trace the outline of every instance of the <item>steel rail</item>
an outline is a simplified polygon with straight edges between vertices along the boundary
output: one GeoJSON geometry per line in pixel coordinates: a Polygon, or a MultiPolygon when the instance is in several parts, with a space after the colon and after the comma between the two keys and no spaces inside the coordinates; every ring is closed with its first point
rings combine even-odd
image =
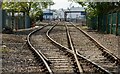
{"type": "Polygon", "coordinates": [[[81,29],[81,28],[76,26],[71,22],[72,25],[79,30],[85,35],[89,38],[96,44],[98,45],[96,46],[101,47],[99,49],[103,52],[107,54],[105,55],[109,55],[109,59],[112,59],[113,62],[113,59],[115,63],[120,65],[120,58],[119,58],[115,55],[109,50],[96,40],[86,32],[81,29]]]}
{"type": "Polygon", "coordinates": [[[76,61],[78,68],[80,73],[83,73],[83,70],[80,63],[79,64],[78,58],[76,54],[76,51],[73,45],[72,39],[70,33],[68,29],[68,27],[69,26],[65,25],[67,34],[69,45],[70,43],[70,48],[73,52],[74,57],[76,61]]]}
{"type": "Polygon", "coordinates": [[[44,28],[49,25],[45,25],[47,26],[43,26],[43,27],[33,31],[30,33],[29,34],[27,37],[27,43],[30,47],[32,50],[33,51],[40,57],[47,69],[50,74],[54,74],[53,73],[49,65],[48,64],[48,60],[42,53],[42,52],[36,50],[33,45],[32,45],[30,41],[30,37],[35,33],[44,28]]]}
{"type": "MultiPolygon", "coordinates": [[[[61,48],[61,50],[65,51],[73,55],[74,53],[72,50],[64,46],[57,42],[52,38],[49,36],[49,35],[52,30],[56,25],[52,26],[46,33],[46,35],[50,41],[51,41],[60,48],[61,48]]],[[[89,60],[83,56],[77,51],[76,50],[77,57],[79,57],[86,60],[96,67],[100,70],[101,70],[106,74],[112,74],[110,72],[97,64],[96,63],[89,60]]]]}

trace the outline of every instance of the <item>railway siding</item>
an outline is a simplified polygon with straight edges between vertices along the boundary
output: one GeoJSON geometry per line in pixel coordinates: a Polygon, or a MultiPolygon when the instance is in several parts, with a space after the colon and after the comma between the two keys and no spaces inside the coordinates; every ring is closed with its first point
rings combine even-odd
{"type": "MultiPolygon", "coordinates": [[[[98,65],[93,62],[92,62],[89,60],[88,60],[84,57],[78,53],[77,52],[77,57],[80,57],[78,58],[80,63],[82,63],[83,68],[84,66],[83,70],[84,68],[84,73],[87,73],[85,72],[90,73],[90,72],[93,73],[97,73],[95,72],[99,73],[101,72],[102,73],[107,73],[108,74],[110,72],[106,70],[105,69],[98,65]],[[88,64],[89,64],[89,65],[88,66],[88,64]]],[[[71,53],[72,54],[67,56],[72,56],[74,54],[72,50],[65,47],[55,41],[54,41],[54,37],[53,39],[49,37],[49,39],[55,43],[57,46],[62,47],[63,50],[69,52],[67,53],[71,53]]],[[[51,31],[53,28],[50,30],[51,31]]],[[[48,35],[47,34],[47,36],[48,36],[48,35]]]]}
{"type": "Polygon", "coordinates": [[[7,46],[1,49],[2,53],[2,73],[7,73],[5,74],[12,73],[41,73],[42,70],[31,51],[30,51],[28,46],[26,44],[26,39],[27,35],[33,30],[28,30],[30,31],[25,31],[17,32],[14,34],[3,34],[2,37],[2,43],[3,41],[2,45],[7,46]]]}
{"type": "Polygon", "coordinates": [[[113,54],[120,58],[119,56],[120,52],[119,54],[119,48],[118,50],[119,46],[118,43],[119,39],[118,41],[119,37],[118,39],[119,36],[117,36],[110,34],[105,34],[99,33],[95,31],[91,31],[86,28],[85,29],[85,25],[84,27],[80,26],[80,28],[87,32],[89,34],[99,42],[105,47],[110,50],[113,54]]]}
{"type": "Polygon", "coordinates": [[[37,50],[38,51],[42,52],[48,60],[49,62],[50,60],[50,64],[49,65],[51,69],[53,72],[54,73],[74,73],[73,67],[74,67],[71,62],[71,59],[65,55],[66,54],[62,52],[58,49],[60,48],[55,47],[51,42],[52,41],[50,41],[46,38],[46,34],[47,30],[51,27],[46,27],[46,28],[34,34],[36,35],[32,36],[32,39],[35,43],[33,45],[37,50]]]}
{"type": "Polygon", "coordinates": [[[106,55],[106,51],[108,50],[102,49],[101,51],[101,46],[97,46],[96,48],[96,45],[92,42],[94,41],[90,41],[90,39],[85,35],[77,29],[74,27],[72,28],[70,28],[70,33],[72,37],[73,41],[74,44],[76,49],[84,56],[100,65],[106,69],[112,72],[118,72],[118,67],[119,63],[118,65],[119,62],[118,59],[115,57],[111,55],[113,54],[108,55],[109,53],[109,51],[106,55]],[[110,59],[111,58],[115,58],[113,59],[117,61],[115,62],[118,62],[118,63],[114,64],[116,63],[112,63],[113,61],[114,60],[110,59]],[[85,46],[88,46],[88,48],[85,48],[85,46]],[[84,47],[81,47],[81,45],[82,45],[84,47]],[[103,57],[105,56],[108,58],[103,57]],[[78,39],[77,41],[76,38],[77,38],[78,39]],[[79,39],[81,41],[78,41],[79,39]],[[112,61],[110,63],[110,60],[112,61]],[[80,37],[78,38],[76,37],[80,37]],[[81,44],[85,44],[83,45],[81,44]],[[109,58],[108,57],[109,56],[109,58]]]}
{"type": "MultiPolygon", "coordinates": [[[[74,73],[79,72],[78,69],[79,63],[81,67],[82,68],[84,73],[92,72],[91,73],[97,72],[98,73],[109,73],[109,71],[112,72],[118,72],[118,65],[119,61],[116,63],[112,63],[116,61],[110,61],[113,58],[104,52],[101,52],[101,48],[97,48],[100,46],[96,46],[88,37],[87,38],[84,34],[74,27],[70,26],[71,27],[68,27],[70,32],[69,34],[72,39],[71,42],[73,46],[71,50],[71,48],[70,44],[67,38],[66,31],[67,31],[64,25],[63,24],[65,23],[57,23],[61,25],[52,27],[53,24],[52,22],[51,25],[37,31],[33,31],[36,33],[34,33],[30,36],[30,42],[27,42],[34,47],[31,48],[34,49],[38,54],[39,52],[40,57],[44,59],[44,63],[43,63],[41,59],[34,56],[32,56],[37,54],[32,52],[28,51],[30,49],[29,47],[31,46],[27,46],[26,41],[27,41],[26,38],[28,33],[16,33],[15,37],[13,34],[13,38],[7,38],[7,34],[4,38],[3,41],[3,45],[6,45],[7,47],[5,51],[3,54],[4,62],[3,60],[4,65],[3,72],[39,72],[39,73],[43,72],[47,72],[47,69],[49,66],[53,73],[74,73]],[[13,64],[14,68],[10,69],[12,67],[8,65],[11,64],[9,63],[13,64]],[[45,64],[45,60],[48,67],[46,68],[43,64],[45,64]],[[12,57],[14,61],[14,62],[8,61],[12,59],[9,58],[12,57]],[[74,61],[77,57],[78,62],[74,61]],[[23,60],[22,56],[26,58],[23,60]],[[107,58],[109,58],[112,58],[111,59],[108,60],[107,58]],[[10,55],[12,52],[13,55],[10,55]],[[105,59],[106,55],[108,57],[106,58],[105,59]],[[52,40],[48,40],[52,38],[52,40]],[[16,62],[15,65],[14,64],[15,61],[16,62]],[[75,51],[72,50],[75,49],[75,51]],[[8,53],[9,57],[7,55],[8,53]],[[6,62],[7,64],[7,65],[5,64],[6,62]],[[15,56],[14,54],[13,53],[15,53],[15,56]],[[76,53],[76,55],[75,54],[73,53],[76,53]],[[21,55],[16,55],[19,54],[21,55]],[[89,59],[91,60],[86,60],[89,59]],[[25,50],[23,50],[24,48],[25,50]],[[27,49],[28,49],[27,51],[26,50],[27,49]],[[74,57],[76,56],[76,58],[74,57]],[[19,34],[21,35],[18,35],[19,34]],[[33,44],[30,44],[31,43],[33,44]],[[86,58],[88,59],[85,59],[86,58]],[[39,61],[36,61],[37,60],[39,61]],[[27,64],[24,64],[25,63],[27,64]]],[[[115,56],[114,59],[115,59],[116,58],[117,61],[117,58],[115,56]]],[[[71,24],[67,23],[65,24],[69,24],[69,25],[71,24]]],[[[104,51],[103,48],[102,51],[104,51]]],[[[29,38],[27,38],[28,39],[29,41],[29,38]]]]}

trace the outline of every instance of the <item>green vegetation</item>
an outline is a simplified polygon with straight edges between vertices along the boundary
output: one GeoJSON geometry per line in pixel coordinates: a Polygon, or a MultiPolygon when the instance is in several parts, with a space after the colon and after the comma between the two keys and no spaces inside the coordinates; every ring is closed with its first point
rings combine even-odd
{"type": "Polygon", "coordinates": [[[2,7],[2,2],[0,0],[0,10],[2,7]]]}
{"type": "Polygon", "coordinates": [[[10,49],[6,48],[0,48],[0,53],[6,53],[12,51],[10,49]]]}
{"type": "Polygon", "coordinates": [[[119,6],[120,8],[120,2],[77,2],[84,7],[84,6],[88,7],[86,9],[87,14],[89,14],[88,17],[91,18],[99,15],[106,14],[116,9],[120,9],[119,6]]]}
{"type": "MultiPolygon", "coordinates": [[[[26,12],[29,17],[30,15],[31,20],[36,21],[35,20],[37,20],[35,19],[42,15],[43,11],[42,13],[42,9],[47,8],[49,4],[50,3],[54,3],[50,0],[48,1],[50,2],[6,2],[2,3],[2,9],[4,9],[8,11],[9,13],[9,11],[13,13],[14,13],[14,11],[19,13],[20,11],[25,12],[26,12]],[[34,20],[33,20],[33,19],[34,19],[34,20]]],[[[40,1],[41,1],[42,0],[40,0],[40,1]]]]}
{"type": "Polygon", "coordinates": [[[120,1],[118,2],[88,2],[85,0],[71,0],[78,3],[82,6],[85,7],[85,10],[87,14],[86,15],[86,21],[87,19],[86,23],[89,28],[92,29],[96,30],[100,32],[113,34],[118,35],[120,35],[120,25],[119,27],[120,21],[120,1]],[[84,2],[81,2],[82,1],[84,2]]]}

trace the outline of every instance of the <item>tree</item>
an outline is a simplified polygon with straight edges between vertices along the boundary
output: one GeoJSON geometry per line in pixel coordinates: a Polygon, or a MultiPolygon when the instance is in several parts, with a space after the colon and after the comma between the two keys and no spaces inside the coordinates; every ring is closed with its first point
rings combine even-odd
{"type": "MultiPolygon", "coordinates": [[[[18,17],[19,17],[19,13],[22,12],[26,13],[27,16],[31,18],[28,18],[28,19],[30,23],[30,24],[35,21],[36,21],[36,18],[40,18],[38,17],[42,15],[42,9],[49,7],[48,6],[48,2],[36,2],[32,1],[34,2],[29,2],[31,0],[28,0],[28,2],[5,2],[2,4],[2,9],[6,10],[7,12],[11,12],[12,14],[12,18],[13,16],[12,21],[12,29],[14,26],[14,18],[13,20],[14,16],[14,13],[18,12],[16,13],[18,13],[18,17]]],[[[48,1],[53,2],[51,0],[48,1]]],[[[38,0],[41,1],[43,0],[38,0]]]]}
{"type": "Polygon", "coordinates": [[[0,0],[0,9],[2,9],[2,2],[0,0]]]}
{"type": "Polygon", "coordinates": [[[17,12],[23,11],[27,13],[27,15],[31,17],[31,19],[37,18],[36,17],[41,15],[42,13],[42,9],[47,8],[49,3],[54,3],[50,0],[48,1],[50,2],[8,2],[10,3],[7,2],[3,3],[2,8],[5,9],[15,12],[13,11],[19,11],[17,12]]]}
{"type": "MultiPolygon", "coordinates": [[[[119,10],[120,9],[120,1],[119,2],[79,2],[75,0],[72,0],[80,4],[80,5],[82,5],[82,6],[86,6],[87,8],[85,9],[87,13],[87,19],[86,20],[88,20],[89,23],[86,24],[93,26],[93,25],[96,26],[97,25],[98,31],[99,31],[100,27],[101,24],[99,23],[95,25],[93,24],[90,24],[90,22],[93,23],[94,19],[96,19],[97,18],[98,21],[101,21],[101,19],[100,19],[104,15],[108,14],[109,12],[114,12],[115,10],[119,10]],[[89,21],[91,21],[89,22],[89,21]],[[93,21],[92,20],[93,20],[93,21]]],[[[106,16],[104,16],[106,19],[107,20],[107,17],[106,16]]],[[[82,1],[85,1],[85,0],[82,1]]],[[[108,25],[108,24],[105,24],[108,25]]],[[[106,22],[106,23],[108,23],[106,22]]],[[[106,29],[108,29],[106,28],[106,29]]]]}

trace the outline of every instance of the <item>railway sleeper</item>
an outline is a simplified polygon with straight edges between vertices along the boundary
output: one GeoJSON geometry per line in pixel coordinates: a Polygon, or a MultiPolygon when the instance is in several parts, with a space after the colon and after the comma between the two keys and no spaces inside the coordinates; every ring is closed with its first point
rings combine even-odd
{"type": "Polygon", "coordinates": [[[91,64],[86,62],[86,66],[93,66],[91,64]]]}
{"type": "Polygon", "coordinates": [[[102,55],[106,57],[106,56],[109,54],[104,51],[101,51],[103,52],[102,55]]]}
{"type": "Polygon", "coordinates": [[[95,69],[96,67],[95,71],[98,72],[105,74],[109,74],[105,72],[105,71],[98,67],[94,66],[95,69]]]}
{"type": "Polygon", "coordinates": [[[44,63],[43,62],[39,62],[39,65],[42,66],[43,66],[44,63]]]}
{"type": "Polygon", "coordinates": [[[70,56],[72,60],[73,56],[73,55],[68,53],[67,55],[69,58],[70,56]]]}
{"type": "Polygon", "coordinates": [[[94,68],[95,73],[97,73],[102,74],[100,73],[105,74],[105,73],[98,68],[94,68]]]}
{"type": "Polygon", "coordinates": [[[111,61],[113,63],[116,61],[112,56],[105,52],[103,52],[102,55],[108,59],[110,60],[108,61],[111,61]]]}
{"type": "Polygon", "coordinates": [[[111,63],[116,63],[114,58],[110,55],[109,56],[108,54],[107,59],[109,59],[109,61],[113,62],[111,63]]]}
{"type": "Polygon", "coordinates": [[[120,68],[120,61],[115,61],[116,65],[118,65],[120,68]]]}
{"type": "Polygon", "coordinates": [[[94,72],[100,74],[105,74],[105,72],[104,72],[99,68],[93,67],[94,72]]]}
{"type": "Polygon", "coordinates": [[[47,69],[45,65],[42,65],[41,68],[42,69],[44,70],[47,69]]]}
{"type": "MultiPolygon", "coordinates": [[[[66,55],[71,55],[67,52],[63,53],[66,55]]],[[[64,52],[64,51],[63,50],[63,52],[64,52]]]]}
{"type": "Polygon", "coordinates": [[[74,55],[71,55],[70,57],[71,59],[75,59],[74,55]]]}
{"type": "Polygon", "coordinates": [[[92,64],[86,60],[80,60],[83,62],[88,64],[88,65],[92,64]]]}
{"type": "Polygon", "coordinates": [[[42,72],[44,72],[44,74],[51,74],[46,70],[42,72]]]}
{"type": "Polygon", "coordinates": [[[87,66],[87,63],[83,62],[80,61],[80,64],[83,65],[87,66]]]}
{"type": "Polygon", "coordinates": [[[43,62],[39,57],[38,55],[34,53],[34,57],[38,63],[42,63],[43,62]]]}
{"type": "Polygon", "coordinates": [[[84,60],[84,59],[78,56],[77,55],[79,61],[80,60],[84,60]]]}
{"type": "Polygon", "coordinates": [[[76,68],[77,66],[77,64],[74,60],[73,62],[74,62],[73,64],[76,68]]]}
{"type": "Polygon", "coordinates": [[[72,63],[76,63],[76,62],[74,57],[73,59],[70,60],[74,62],[72,63]]]}
{"type": "Polygon", "coordinates": [[[77,66],[76,68],[74,65],[73,70],[75,73],[79,72],[77,66]]]}
{"type": "Polygon", "coordinates": [[[88,61],[86,65],[88,66],[91,66],[91,63],[89,62],[88,61]]]}
{"type": "Polygon", "coordinates": [[[49,73],[46,67],[42,69],[44,70],[41,72],[45,72],[43,73],[48,74],[49,73]]]}

